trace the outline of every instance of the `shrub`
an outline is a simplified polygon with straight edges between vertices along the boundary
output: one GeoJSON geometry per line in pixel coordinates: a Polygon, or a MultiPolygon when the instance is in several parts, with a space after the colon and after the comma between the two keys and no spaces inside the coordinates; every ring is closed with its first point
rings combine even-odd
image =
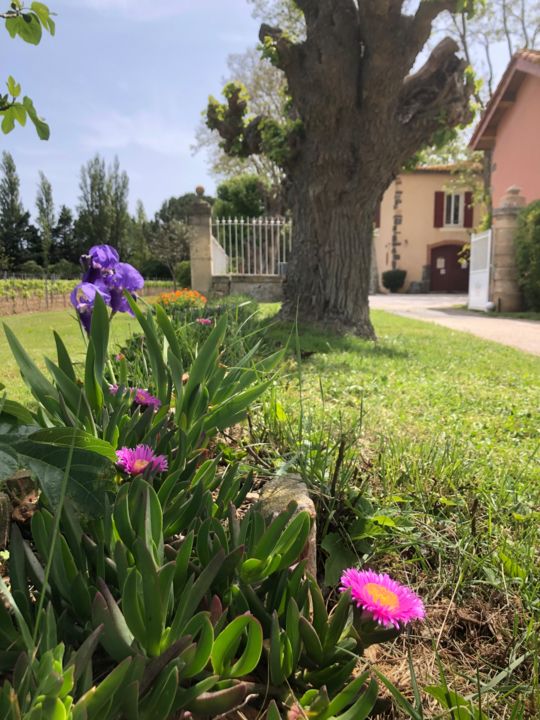
{"type": "Polygon", "coordinates": [[[35,260],[28,260],[17,267],[17,272],[22,274],[27,275],[34,277],[43,277],[44,273],[43,267],[38,264],[35,260]]]}
{"type": "Polygon", "coordinates": [[[182,261],[176,265],[175,270],[176,281],[181,288],[191,288],[191,266],[190,261],[186,260],[182,261]]]}
{"type": "Polygon", "coordinates": [[[398,269],[390,270],[382,273],[382,282],[384,287],[393,293],[397,293],[403,286],[405,281],[406,275],[406,271],[398,269]]]}
{"type": "Polygon", "coordinates": [[[158,260],[147,260],[141,267],[140,270],[143,276],[150,278],[164,280],[172,280],[170,270],[166,264],[158,260]]]}
{"type": "Polygon", "coordinates": [[[63,279],[75,279],[80,273],[80,266],[65,259],[61,259],[56,263],[49,266],[49,273],[63,279]]]}
{"type": "Polygon", "coordinates": [[[516,263],[518,268],[519,284],[523,293],[526,308],[535,311],[540,311],[540,201],[535,201],[520,212],[518,228],[515,238],[516,263]]]}

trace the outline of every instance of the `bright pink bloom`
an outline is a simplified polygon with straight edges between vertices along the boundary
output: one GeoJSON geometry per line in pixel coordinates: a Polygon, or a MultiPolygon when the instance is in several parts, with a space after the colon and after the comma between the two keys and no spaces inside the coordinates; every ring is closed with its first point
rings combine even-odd
{"type": "Polygon", "coordinates": [[[423,619],[425,615],[425,609],[422,601],[413,591],[390,578],[387,574],[378,574],[371,570],[361,571],[351,568],[344,572],[341,578],[341,591],[351,590],[352,598],[358,607],[363,609],[370,614],[376,622],[387,627],[393,626],[399,630],[400,624],[405,625],[416,619],[423,619]]]}
{"type": "MultiPolygon", "coordinates": [[[[157,410],[161,405],[161,401],[156,397],[150,394],[147,390],[138,388],[137,389],[131,388],[125,388],[130,393],[135,393],[133,400],[136,404],[143,406],[152,406],[157,410]]],[[[117,395],[119,388],[117,384],[109,385],[108,391],[112,395],[117,395]]]]}
{"type": "Polygon", "coordinates": [[[141,389],[137,389],[135,393],[134,402],[142,406],[152,406],[157,410],[161,405],[161,401],[156,397],[151,395],[147,390],[141,389]]]}
{"type": "Polygon", "coordinates": [[[126,447],[122,448],[116,452],[118,460],[117,464],[120,469],[133,476],[141,474],[150,466],[153,472],[165,472],[168,468],[168,462],[166,457],[162,455],[155,455],[152,449],[146,445],[138,445],[134,450],[126,447]]]}
{"type": "Polygon", "coordinates": [[[198,318],[197,317],[196,322],[201,325],[208,326],[212,325],[213,322],[211,318],[198,318]]]}

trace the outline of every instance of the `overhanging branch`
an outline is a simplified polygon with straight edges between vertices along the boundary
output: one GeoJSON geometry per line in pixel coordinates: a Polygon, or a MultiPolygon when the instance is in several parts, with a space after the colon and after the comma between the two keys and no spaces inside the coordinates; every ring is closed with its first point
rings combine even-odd
{"type": "Polygon", "coordinates": [[[416,73],[405,79],[400,99],[398,116],[404,146],[408,149],[412,146],[412,152],[416,152],[423,139],[431,137],[438,131],[444,128],[449,129],[472,121],[472,111],[470,107],[470,99],[474,89],[474,79],[465,73],[467,63],[457,56],[458,47],[454,40],[446,38],[436,47],[423,67],[416,73]]]}
{"type": "Polygon", "coordinates": [[[413,31],[419,38],[423,38],[422,47],[429,38],[431,31],[433,22],[443,11],[456,12],[458,9],[459,0],[422,0],[414,17],[413,26],[413,31]]]}

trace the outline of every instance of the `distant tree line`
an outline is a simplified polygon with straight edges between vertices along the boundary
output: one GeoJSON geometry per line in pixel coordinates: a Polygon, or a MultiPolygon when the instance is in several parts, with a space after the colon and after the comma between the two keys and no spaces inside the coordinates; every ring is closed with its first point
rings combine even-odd
{"type": "MultiPolygon", "coordinates": [[[[189,259],[189,217],[196,194],[188,193],[167,199],[151,219],[147,217],[142,201],[138,201],[133,216],[129,210],[129,177],[121,168],[117,157],[109,167],[98,154],[81,167],[78,203],[74,211],[65,205],[55,206],[52,184],[42,171],[39,175],[33,222],[20,197],[20,181],[12,154],[4,151],[0,164],[0,272],[73,277],[79,275],[79,257],[94,245],[105,243],[117,248],[122,258],[138,267],[146,277],[161,278],[175,277],[179,267],[189,259]]],[[[267,183],[252,175],[244,175],[219,184],[216,199],[204,196],[220,216],[254,217],[269,212],[269,192],[267,183]]]]}

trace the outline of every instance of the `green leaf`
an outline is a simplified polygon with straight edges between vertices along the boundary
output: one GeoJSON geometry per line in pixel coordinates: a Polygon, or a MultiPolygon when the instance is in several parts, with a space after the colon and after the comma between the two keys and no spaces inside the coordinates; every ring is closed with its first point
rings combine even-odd
{"type": "Polygon", "coordinates": [[[278,707],[275,701],[276,700],[272,700],[268,708],[266,720],[282,720],[278,707]]]}
{"type": "Polygon", "coordinates": [[[4,116],[1,125],[2,131],[4,134],[8,134],[14,129],[16,116],[12,106],[3,111],[4,116]]]}
{"type": "Polygon", "coordinates": [[[30,653],[34,649],[34,645],[31,634],[22,614],[14,600],[10,591],[1,577],[0,578],[0,596],[8,606],[14,615],[26,647],[27,651],[30,653]]]}
{"type": "Polygon", "coordinates": [[[47,410],[54,414],[59,413],[58,394],[54,387],[40,371],[21,344],[13,332],[8,326],[4,324],[4,330],[13,355],[16,361],[22,376],[36,398],[47,410]]]}
{"type": "Polygon", "coordinates": [[[46,122],[39,117],[31,99],[26,96],[23,99],[23,105],[35,127],[38,135],[41,140],[48,140],[50,136],[50,129],[46,122]]]}
{"type": "Polygon", "coordinates": [[[0,443],[0,483],[12,477],[19,468],[19,462],[17,454],[10,446],[0,443]]]}
{"type": "Polygon", "coordinates": [[[96,380],[100,386],[103,382],[104,369],[108,358],[109,322],[107,311],[107,307],[100,293],[96,293],[92,315],[90,333],[90,337],[93,343],[94,353],[94,368],[96,380]]]}
{"type": "Polygon", "coordinates": [[[31,3],[30,8],[38,17],[41,23],[46,27],[50,16],[50,11],[48,7],[44,4],[40,2],[35,1],[31,3]]]}
{"type": "Polygon", "coordinates": [[[333,586],[338,583],[343,572],[347,568],[353,566],[357,563],[357,556],[350,548],[346,546],[340,535],[336,533],[329,533],[321,543],[321,547],[327,552],[328,556],[325,563],[325,574],[324,583],[328,586],[333,586]]]}
{"type": "MultiPolygon", "coordinates": [[[[83,513],[102,516],[105,508],[104,499],[104,489],[106,481],[111,477],[113,469],[110,462],[104,457],[88,450],[74,449],[69,472],[67,494],[83,513]]],[[[53,507],[57,507],[60,497],[60,491],[71,448],[52,445],[30,440],[24,440],[14,444],[15,449],[21,457],[22,464],[28,467],[38,480],[41,488],[53,507]]]]}
{"type": "Polygon", "coordinates": [[[117,459],[116,452],[111,444],[79,429],[73,428],[50,428],[52,429],[41,430],[31,435],[28,440],[34,442],[45,443],[52,446],[68,448],[72,446],[77,449],[84,450],[95,453],[110,460],[112,463],[116,463],[117,459]]]}
{"type": "Polygon", "coordinates": [[[526,570],[514,559],[508,556],[503,550],[498,550],[498,556],[503,566],[506,575],[511,578],[525,580],[527,576],[526,570]]]}
{"type": "Polygon", "coordinates": [[[37,45],[40,43],[42,36],[42,26],[38,17],[34,14],[29,14],[25,13],[24,17],[17,18],[17,26],[16,33],[21,39],[30,44],[37,45]]]}
{"type": "Polygon", "coordinates": [[[16,103],[12,105],[11,110],[14,116],[17,121],[22,126],[26,126],[27,114],[25,107],[20,103],[16,103]]]}
{"type": "Polygon", "coordinates": [[[427,686],[423,689],[438,701],[442,708],[450,710],[453,720],[487,720],[487,716],[477,708],[468,700],[455,691],[451,690],[443,685],[439,686],[427,686]]]}
{"type": "Polygon", "coordinates": [[[129,293],[125,293],[126,298],[128,303],[144,332],[151,366],[154,380],[157,390],[158,397],[163,403],[167,403],[167,395],[168,375],[155,326],[150,313],[145,316],[140,309],[136,302],[129,293]]]}
{"type": "MultiPolygon", "coordinates": [[[[378,686],[375,680],[372,679],[367,689],[346,712],[336,717],[336,720],[366,720],[369,716],[376,702],[378,694],[378,686]]],[[[329,710],[332,714],[336,714],[333,708],[334,701],[330,705],[329,710]]],[[[342,692],[346,693],[347,688],[342,692]]]]}
{"type": "Polygon", "coordinates": [[[29,427],[35,423],[35,418],[29,410],[18,402],[9,400],[0,401],[0,418],[2,415],[6,415],[29,427]]]}
{"type": "Polygon", "coordinates": [[[9,94],[14,98],[16,98],[20,95],[21,89],[21,85],[16,82],[14,78],[10,75],[7,82],[7,86],[9,94]]]}
{"type": "Polygon", "coordinates": [[[235,678],[246,676],[256,668],[261,657],[263,646],[263,634],[261,624],[251,615],[244,615],[234,619],[218,636],[215,640],[211,655],[211,661],[215,673],[226,677],[235,678]],[[247,637],[244,649],[239,659],[231,665],[240,641],[247,631],[247,637]]]}
{"type": "Polygon", "coordinates": [[[375,668],[373,668],[373,671],[389,691],[397,707],[404,711],[411,720],[424,720],[424,716],[422,712],[417,711],[409,701],[389,679],[375,668]]]}

